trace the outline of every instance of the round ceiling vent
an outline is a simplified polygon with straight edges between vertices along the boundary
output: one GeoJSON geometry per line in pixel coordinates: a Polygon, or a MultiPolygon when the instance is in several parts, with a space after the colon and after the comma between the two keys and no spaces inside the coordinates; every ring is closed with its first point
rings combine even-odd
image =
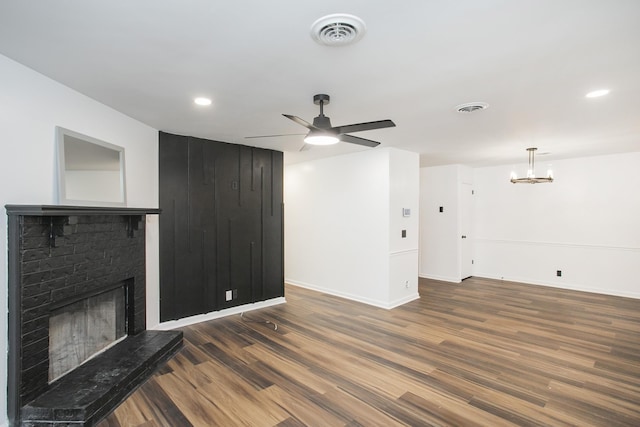
{"type": "Polygon", "coordinates": [[[483,110],[489,107],[489,104],[482,102],[471,102],[469,103],[461,104],[455,107],[456,111],[460,113],[470,113],[483,110]]]}
{"type": "Polygon", "coordinates": [[[343,46],[354,43],[363,37],[366,31],[366,25],[361,19],[355,16],[347,14],[332,14],[323,17],[315,21],[311,27],[311,36],[318,44],[329,46],[343,46]]]}

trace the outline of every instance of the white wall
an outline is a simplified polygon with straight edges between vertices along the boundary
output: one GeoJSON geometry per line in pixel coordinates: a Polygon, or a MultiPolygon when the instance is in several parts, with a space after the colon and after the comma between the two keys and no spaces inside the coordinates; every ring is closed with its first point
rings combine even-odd
{"type": "Polygon", "coordinates": [[[417,195],[418,155],[391,149],[377,149],[347,155],[290,165],[285,168],[285,278],[287,282],[382,307],[390,307],[417,297],[417,278],[406,271],[407,257],[411,257],[417,231],[417,195]],[[392,188],[404,187],[404,193],[396,195],[392,202],[389,195],[392,188]],[[401,207],[411,208],[415,216],[403,219],[401,207]],[[408,238],[400,242],[393,236],[398,235],[405,226],[408,238]],[[391,275],[403,288],[390,290],[391,275]],[[390,259],[392,253],[397,259],[393,267],[390,259]],[[406,289],[404,282],[410,280],[410,287],[406,289]],[[415,183],[411,186],[412,173],[415,183]]]}
{"type": "Polygon", "coordinates": [[[415,153],[395,149],[389,151],[390,157],[389,184],[389,219],[390,262],[389,293],[388,300],[390,306],[397,306],[416,298],[418,294],[418,261],[419,221],[419,156],[415,153]],[[403,216],[403,208],[410,209],[410,216],[403,216]],[[402,230],[406,230],[406,237],[402,238],[402,230]]]}
{"type": "MultiPolygon", "coordinates": [[[[157,131],[0,55],[0,151],[2,155],[0,162],[0,224],[0,252],[2,256],[0,264],[0,305],[3,313],[7,311],[7,219],[4,204],[54,204],[56,191],[55,152],[55,126],[61,126],[124,147],[127,161],[126,168],[128,205],[132,207],[144,207],[153,208],[158,206],[158,162],[157,131]]],[[[147,220],[148,231],[147,236],[148,253],[147,282],[150,289],[148,300],[152,300],[155,292],[155,307],[150,307],[152,321],[154,315],[157,322],[158,250],[158,221],[156,216],[149,216],[147,220]]],[[[6,389],[7,315],[2,314],[0,335],[0,425],[6,424],[6,389]]]]}
{"type": "MultiPolygon", "coordinates": [[[[548,184],[512,184],[508,180],[512,166],[480,168],[474,170],[475,204],[475,256],[474,275],[516,281],[640,298],[640,172],[640,152],[557,161],[553,163],[555,182],[548,184]],[[556,277],[556,270],[562,270],[562,277],[556,277]]],[[[524,163],[519,169],[527,169],[524,163]]]]}
{"type": "MultiPolygon", "coordinates": [[[[462,223],[461,184],[473,184],[473,172],[471,168],[460,165],[447,165],[420,169],[420,238],[419,275],[423,277],[457,283],[462,280],[461,253],[461,244],[460,240],[462,223]],[[439,212],[441,206],[444,212],[439,212]]],[[[464,233],[471,234],[468,230],[464,233]]]]}

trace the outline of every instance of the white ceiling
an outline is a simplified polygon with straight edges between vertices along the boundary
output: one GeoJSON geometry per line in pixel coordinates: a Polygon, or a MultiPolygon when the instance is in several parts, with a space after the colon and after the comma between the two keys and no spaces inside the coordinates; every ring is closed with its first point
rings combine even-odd
{"type": "Polygon", "coordinates": [[[108,1],[62,0],[56,1],[6,0],[0,1],[0,53],[161,131],[286,151],[287,163],[369,149],[346,143],[299,152],[303,135],[278,138],[244,139],[254,135],[304,133],[305,129],[281,116],[285,112],[310,121],[319,113],[312,101],[313,94],[328,93],[332,103],[324,108],[335,126],[391,118],[398,127],[354,134],[382,142],[381,147],[394,147],[421,153],[421,166],[456,163],[478,166],[526,162],[526,148],[534,145],[554,159],[640,150],[640,0],[414,0],[392,1],[352,0],[250,0],[226,1],[204,0],[112,0],[108,1]],[[315,19],[331,13],[350,13],[366,21],[367,33],[357,44],[341,47],[319,46],[308,34],[315,19]],[[455,113],[455,105],[481,100],[490,104],[489,109],[471,114],[455,113]],[[586,92],[605,87],[612,92],[603,98],[585,99],[586,92]],[[202,108],[192,104],[194,96],[211,96],[214,105],[202,108]]]}

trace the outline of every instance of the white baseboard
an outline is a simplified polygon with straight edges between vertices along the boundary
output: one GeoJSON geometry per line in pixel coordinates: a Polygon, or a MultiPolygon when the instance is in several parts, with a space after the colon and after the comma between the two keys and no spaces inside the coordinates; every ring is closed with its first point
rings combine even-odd
{"type": "Polygon", "coordinates": [[[255,310],[285,303],[287,302],[286,301],[285,296],[249,304],[247,304],[222,310],[171,321],[163,322],[152,329],[159,330],[170,330],[195,324],[232,315],[255,310]]]}
{"type": "Polygon", "coordinates": [[[446,276],[440,276],[428,274],[424,274],[423,273],[419,274],[419,277],[429,279],[454,283],[461,283],[461,281],[459,278],[446,276]]]}
{"type": "Polygon", "coordinates": [[[285,283],[295,286],[335,296],[385,309],[391,309],[419,298],[419,294],[415,293],[399,300],[392,302],[379,301],[357,295],[352,294],[318,286],[304,282],[294,281],[285,278],[285,283]]]}
{"type": "Polygon", "coordinates": [[[388,309],[392,309],[400,306],[420,298],[420,295],[417,293],[413,294],[412,294],[390,303],[386,308],[388,309]]]}
{"type": "Polygon", "coordinates": [[[591,288],[575,284],[560,283],[556,283],[548,281],[541,281],[524,277],[503,277],[493,276],[489,274],[474,274],[474,277],[508,281],[539,286],[543,286],[555,288],[571,290],[615,296],[625,297],[629,298],[640,299],[640,293],[636,292],[622,292],[608,289],[596,288],[591,288]]]}

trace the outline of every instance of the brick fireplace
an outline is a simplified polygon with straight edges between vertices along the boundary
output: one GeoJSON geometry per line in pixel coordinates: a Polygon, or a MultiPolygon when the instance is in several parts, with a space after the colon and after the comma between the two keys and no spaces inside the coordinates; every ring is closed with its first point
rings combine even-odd
{"type": "MultiPolygon", "coordinates": [[[[92,425],[107,413],[148,377],[156,366],[176,352],[182,342],[181,332],[146,331],[145,308],[145,215],[160,213],[157,209],[50,206],[25,206],[7,205],[9,248],[9,308],[8,401],[9,415],[12,425],[44,426],[49,425],[92,425]],[[50,318],[54,312],[112,292],[124,292],[124,303],[117,304],[124,313],[114,315],[118,320],[114,322],[124,327],[127,337],[104,352],[50,383],[50,342],[56,334],[50,333],[50,318]],[[96,390],[97,382],[105,390],[96,390]],[[125,364],[130,372],[122,372],[125,364]]],[[[84,333],[89,337],[96,332],[84,333]]]]}

